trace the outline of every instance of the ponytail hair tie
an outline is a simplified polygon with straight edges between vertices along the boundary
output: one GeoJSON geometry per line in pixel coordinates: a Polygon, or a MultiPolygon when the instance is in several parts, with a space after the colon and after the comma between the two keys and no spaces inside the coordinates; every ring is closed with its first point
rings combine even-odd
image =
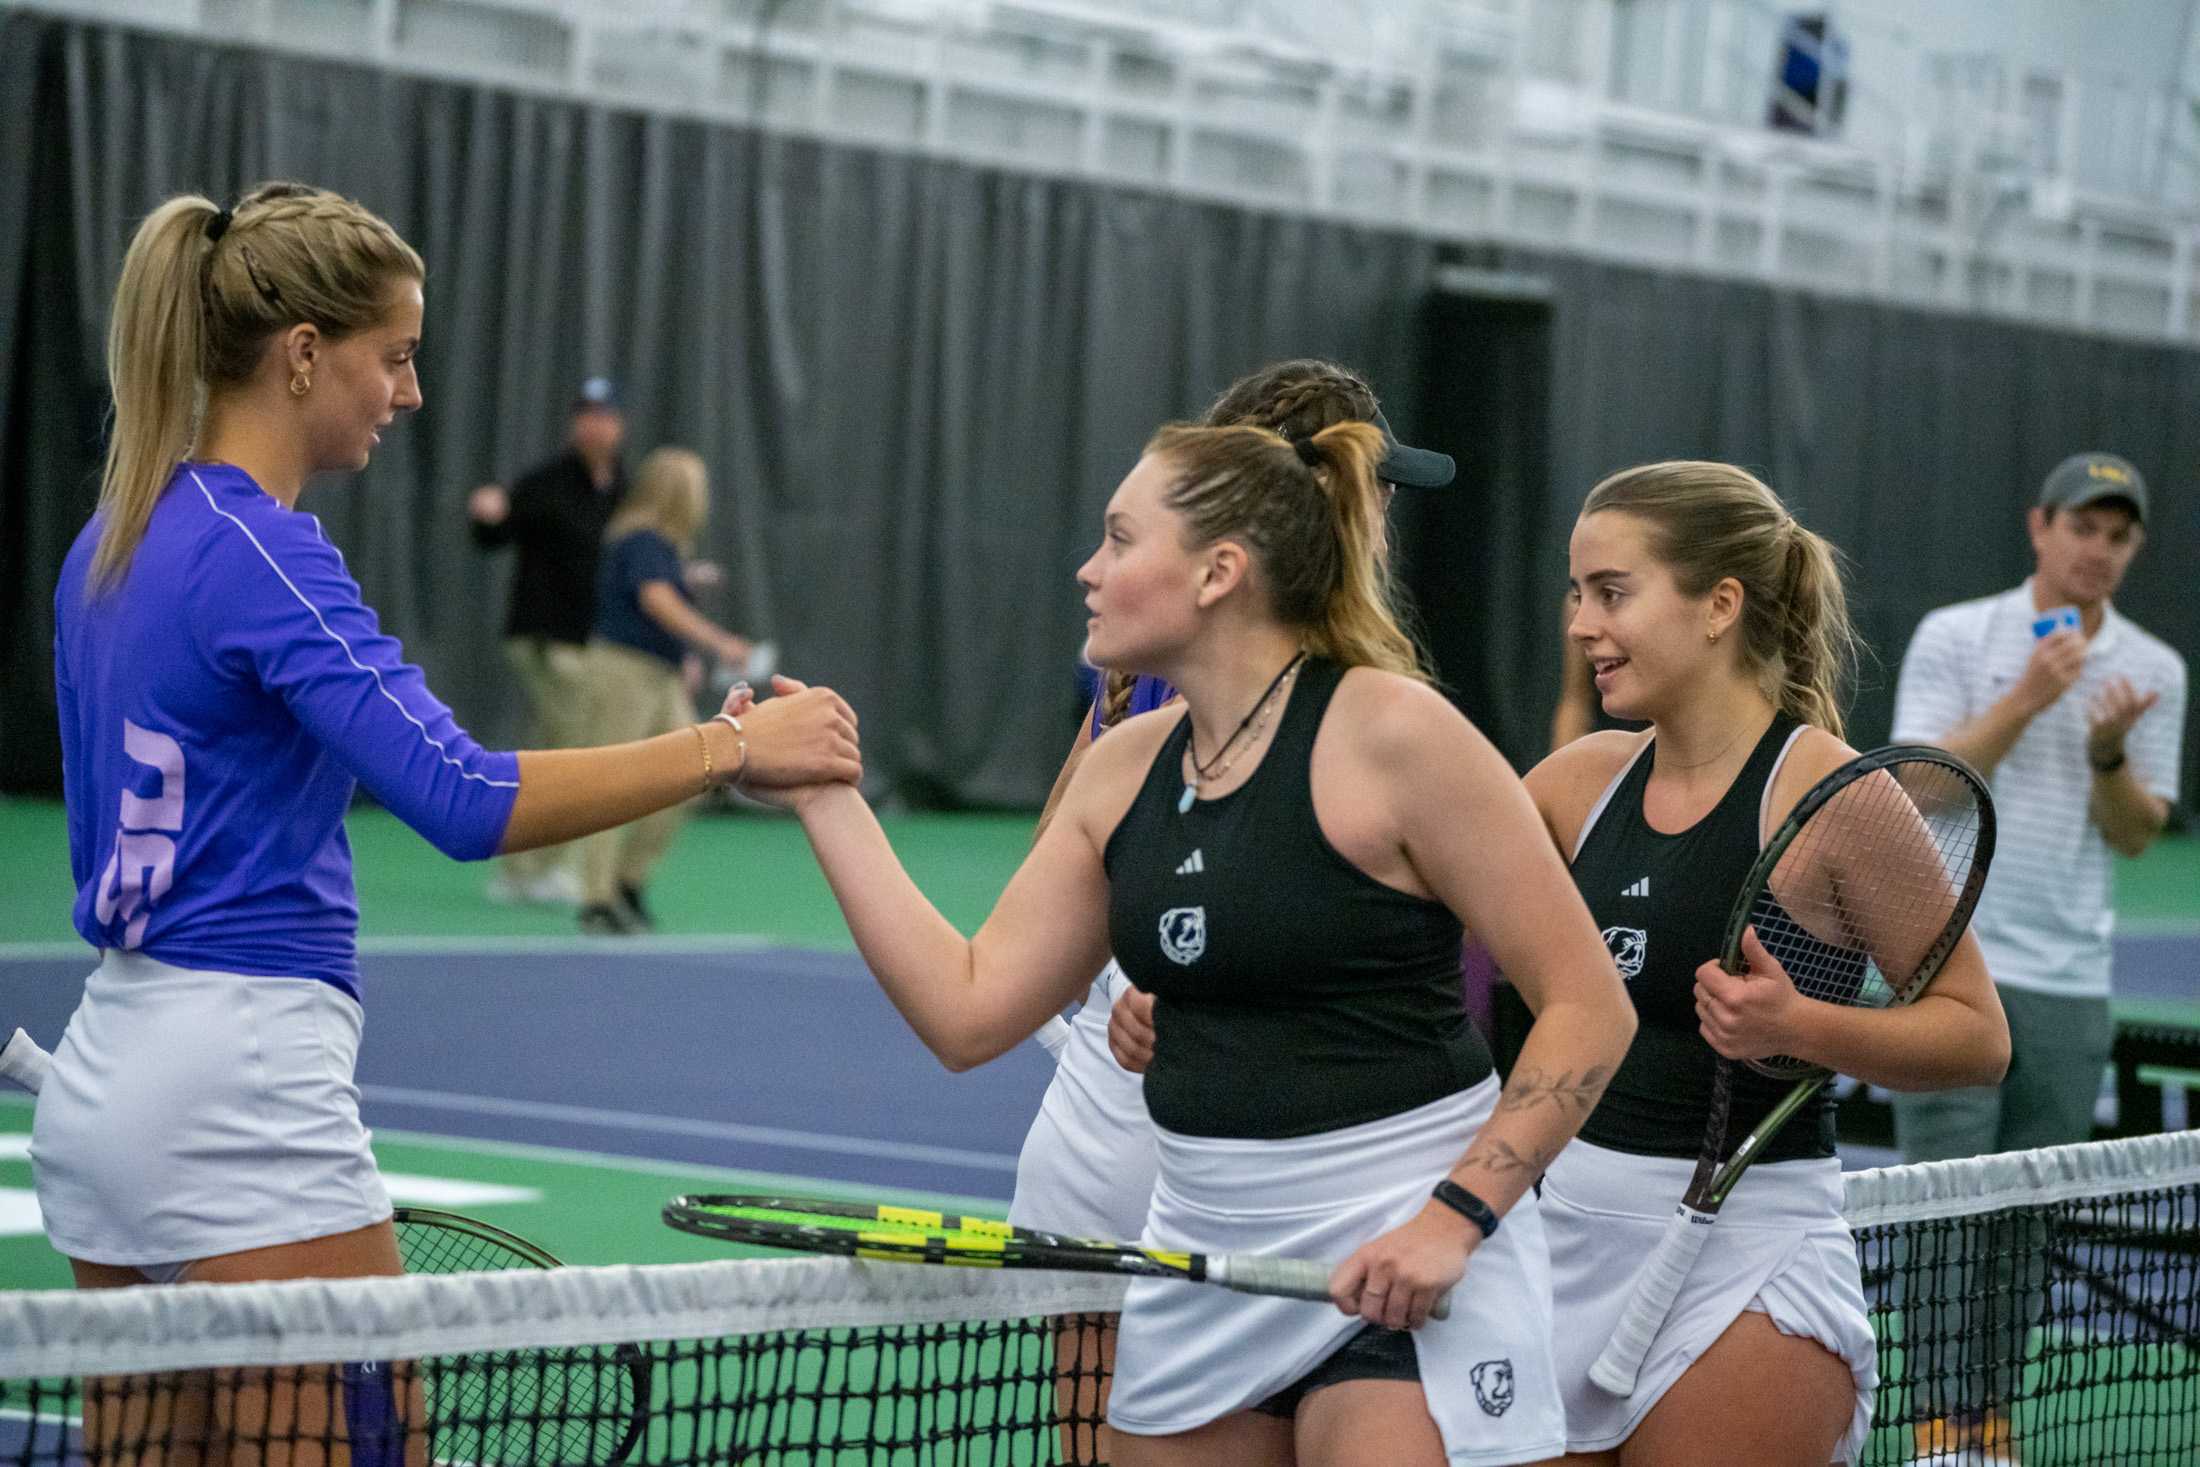
{"type": "Polygon", "coordinates": [[[233,221],[233,212],[226,208],[222,208],[209,218],[205,226],[205,234],[210,242],[218,242],[229,229],[233,221]]]}
{"type": "Polygon", "coordinates": [[[1293,439],[1293,446],[1300,460],[1308,467],[1317,467],[1322,461],[1322,455],[1312,438],[1293,439]]]}

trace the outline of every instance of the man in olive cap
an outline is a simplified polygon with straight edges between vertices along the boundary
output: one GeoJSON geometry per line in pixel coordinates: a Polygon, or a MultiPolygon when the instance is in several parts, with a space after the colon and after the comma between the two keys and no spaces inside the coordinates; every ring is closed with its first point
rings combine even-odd
{"type": "MultiPolygon", "coordinates": [[[[2114,454],[2088,451],[2063,460],[2047,477],[2027,519],[2036,572],[2011,591],[1935,610],[1923,619],[1901,664],[1893,739],[1940,745],[1966,759],[1990,780],[1999,820],[1995,858],[1973,924],[2008,1018],[2013,1059],[2001,1085],[1895,1097],[1897,1135],[1906,1160],[1913,1162],[2087,1141],[2114,1035],[2109,1003],[2112,923],[2110,853],[2138,856],[2161,831],[2178,794],[2188,672],[2180,654],[2117,613],[2110,601],[2143,545],[2150,496],[2139,470],[2114,454]]],[[[1920,1447],[1974,1446],[1990,1450],[2006,1442],[2007,1378],[1964,1401],[1939,1403],[1936,1414],[1958,1418],[1920,1426],[1920,1447]]],[[[2003,1296],[2011,1309],[2031,1310],[2039,1280],[2003,1296]]],[[[2024,1240],[2011,1239],[2008,1258],[2025,1256],[2024,1240]]],[[[2021,1340],[2031,1314],[2011,1322],[2021,1340]]]]}

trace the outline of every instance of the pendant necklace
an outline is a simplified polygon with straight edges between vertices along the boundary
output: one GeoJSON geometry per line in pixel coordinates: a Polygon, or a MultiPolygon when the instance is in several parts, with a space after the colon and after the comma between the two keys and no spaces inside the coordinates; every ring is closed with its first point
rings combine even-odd
{"type": "Polygon", "coordinates": [[[1186,783],[1177,807],[1179,815],[1188,813],[1197,799],[1201,783],[1224,777],[1237,760],[1231,750],[1250,746],[1264,728],[1279,694],[1287,689],[1306,656],[1301,651],[1277,674],[1261,697],[1217,751],[1212,760],[1202,764],[1188,733],[1187,742],[1193,773],[1186,783]]]}

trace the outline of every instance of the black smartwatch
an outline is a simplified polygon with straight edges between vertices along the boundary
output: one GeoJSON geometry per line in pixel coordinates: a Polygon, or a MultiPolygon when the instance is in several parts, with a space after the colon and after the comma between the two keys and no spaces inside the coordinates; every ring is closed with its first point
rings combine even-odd
{"type": "Polygon", "coordinates": [[[1499,1217],[1490,1206],[1473,1193],[1447,1178],[1436,1184],[1431,1196],[1473,1223],[1485,1239],[1494,1234],[1499,1225],[1499,1217]]]}
{"type": "Polygon", "coordinates": [[[2102,775],[2112,774],[2123,768],[2126,762],[2126,753],[2120,748],[2112,758],[2106,762],[2089,757],[2089,764],[2095,774],[2102,775]]]}

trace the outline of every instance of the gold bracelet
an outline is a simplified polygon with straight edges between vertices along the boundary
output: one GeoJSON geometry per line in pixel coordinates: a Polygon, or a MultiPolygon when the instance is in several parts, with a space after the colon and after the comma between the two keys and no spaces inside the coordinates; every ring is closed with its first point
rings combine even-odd
{"type": "Polygon", "coordinates": [[[735,732],[737,739],[737,761],[730,781],[737,789],[745,777],[748,754],[748,748],[743,727],[738,718],[728,713],[720,712],[709,721],[725,722],[735,732]]]}
{"type": "Polygon", "coordinates": [[[703,789],[706,793],[717,786],[713,778],[713,757],[709,746],[707,733],[701,723],[690,726],[697,735],[701,745],[703,766],[703,789]]]}

